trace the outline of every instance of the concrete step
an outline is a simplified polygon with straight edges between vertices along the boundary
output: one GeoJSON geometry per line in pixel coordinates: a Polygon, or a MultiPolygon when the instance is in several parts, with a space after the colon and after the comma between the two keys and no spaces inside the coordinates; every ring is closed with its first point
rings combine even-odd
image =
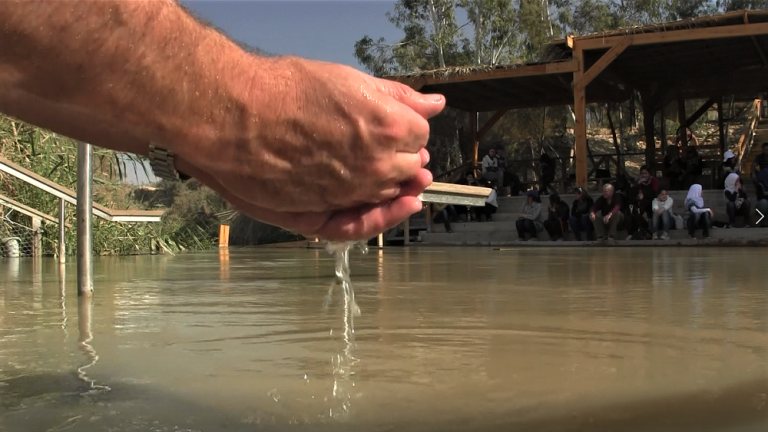
{"type": "MultiPolygon", "coordinates": [[[[530,241],[520,242],[516,232],[504,231],[490,231],[488,232],[420,233],[421,243],[432,245],[505,245],[510,244],[548,246],[577,246],[595,243],[584,241],[576,241],[570,232],[567,241],[557,242],[552,242],[546,232],[538,233],[538,241],[530,241]]],[[[692,243],[705,241],[717,243],[730,241],[743,243],[768,241],[768,228],[756,228],[743,228],[721,229],[714,228],[710,230],[710,239],[703,241],[701,230],[696,231],[697,240],[689,240],[687,230],[670,230],[670,240],[625,240],[627,236],[626,231],[619,231],[616,240],[616,244],[635,245],[639,246],[648,245],[680,244],[680,242],[692,243]]]]}
{"type": "MultiPolygon", "coordinates": [[[[498,199],[499,207],[497,213],[492,216],[493,222],[512,222],[516,221],[522,209],[525,202],[525,197],[508,197],[498,199]]],[[[726,210],[724,194],[722,190],[709,190],[703,192],[702,196],[704,200],[705,205],[713,209],[716,220],[728,221],[726,210]]],[[[670,194],[673,200],[673,204],[672,209],[674,213],[684,216],[685,212],[684,202],[688,192],[682,191],[683,192],[675,191],[670,194]]],[[[747,188],[747,192],[753,207],[753,218],[758,217],[754,210],[756,203],[756,197],[754,193],[749,191],[751,185],[747,188]]],[[[564,195],[563,198],[567,204],[571,207],[575,198],[573,195],[564,195]]],[[[542,199],[542,205],[546,207],[548,198],[542,199]]],[[[545,218],[548,213],[548,209],[544,208],[543,211],[545,218]]]]}

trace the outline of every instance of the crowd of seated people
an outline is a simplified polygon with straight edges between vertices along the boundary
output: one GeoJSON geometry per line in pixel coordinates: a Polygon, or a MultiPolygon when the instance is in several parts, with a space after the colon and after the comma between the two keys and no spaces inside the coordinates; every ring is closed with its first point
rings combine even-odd
{"type": "MultiPolygon", "coordinates": [[[[716,221],[713,206],[720,208],[717,203],[705,203],[702,194],[702,185],[695,183],[689,186],[685,200],[683,214],[679,215],[674,213],[674,200],[645,166],[641,167],[638,178],[633,181],[624,176],[623,181],[605,184],[601,196],[594,200],[584,188],[573,189],[575,199],[570,206],[556,192],[549,195],[547,205],[543,204],[539,190],[524,191],[525,201],[514,225],[520,241],[537,240],[539,234],[545,231],[551,241],[564,241],[572,234],[576,241],[613,241],[621,229],[627,232],[627,240],[668,240],[670,231],[676,229],[687,229],[689,238],[695,238],[698,231],[703,238],[709,238],[712,227],[729,228],[736,226],[736,217],[743,217],[745,227],[749,227],[755,208],[768,217],[768,143],[763,143],[761,152],[753,162],[752,179],[755,185],[755,201],[751,200],[742,180],[739,166],[733,153],[726,151],[723,161],[724,178],[722,187],[724,199],[721,210],[727,220],[716,221]]],[[[488,187],[492,190],[483,207],[473,207],[432,204],[432,214],[435,221],[444,223],[446,232],[452,232],[450,224],[455,221],[472,222],[492,221],[498,207],[498,184],[506,175],[484,175],[478,180],[470,171],[456,183],[461,184],[488,187]]],[[[500,159],[491,151],[484,162],[486,167],[505,166],[504,157],[500,159]]],[[[690,167],[679,163],[682,168],[677,177],[682,182],[690,167]]],[[[670,165],[674,167],[676,150],[670,146],[670,165]]],[[[695,148],[691,145],[687,162],[696,158],[695,148]]],[[[764,220],[761,226],[768,226],[768,220],[764,220]]]]}

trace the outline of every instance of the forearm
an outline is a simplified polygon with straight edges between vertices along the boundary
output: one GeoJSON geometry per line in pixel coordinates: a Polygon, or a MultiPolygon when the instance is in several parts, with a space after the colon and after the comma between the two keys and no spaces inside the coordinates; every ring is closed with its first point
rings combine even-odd
{"type": "Polygon", "coordinates": [[[243,76],[256,58],[249,55],[217,32],[200,24],[170,0],[81,1],[0,1],[0,22],[5,29],[0,36],[0,111],[23,120],[99,146],[146,155],[148,141],[157,141],[172,149],[189,141],[214,140],[219,128],[238,114],[237,92],[227,86],[235,80],[227,78],[243,76]]]}

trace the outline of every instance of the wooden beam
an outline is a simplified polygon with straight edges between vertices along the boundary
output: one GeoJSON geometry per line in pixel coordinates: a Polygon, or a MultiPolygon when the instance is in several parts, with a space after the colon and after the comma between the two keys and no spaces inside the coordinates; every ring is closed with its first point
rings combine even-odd
{"type": "Polygon", "coordinates": [[[694,123],[710,108],[714,105],[716,101],[715,98],[710,98],[695,112],[689,117],[685,121],[685,127],[689,127],[694,123]]]}
{"type": "MultiPolygon", "coordinates": [[[[52,223],[58,224],[58,219],[54,217],[31,208],[11,199],[4,195],[0,194],[0,206],[4,205],[17,211],[31,218],[37,218],[52,223]]],[[[71,228],[71,224],[66,224],[66,226],[71,228]]]]}
{"type": "Polygon", "coordinates": [[[462,82],[466,82],[510,78],[567,73],[570,73],[579,68],[576,62],[572,60],[566,61],[558,61],[549,63],[530,65],[518,65],[511,67],[499,67],[488,69],[480,69],[463,73],[457,73],[451,74],[438,71],[433,75],[424,75],[422,74],[390,76],[384,78],[405,84],[418,91],[425,86],[462,82]]]}
{"type": "Polygon", "coordinates": [[[687,147],[687,138],[686,127],[687,129],[686,121],[687,119],[685,107],[685,99],[681,97],[677,97],[678,113],[678,120],[679,126],[678,131],[678,139],[684,149],[687,147]]]}
{"type": "Polygon", "coordinates": [[[38,257],[42,256],[42,236],[40,231],[42,224],[42,220],[33,216],[31,219],[32,241],[32,257],[38,257]]]}
{"type": "Polygon", "coordinates": [[[656,158],[655,151],[655,123],[654,119],[656,112],[653,101],[653,96],[647,98],[647,94],[641,94],[643,102],[643,120],[646,144],[646,164],[652,174],[656,172],[655,162],[656,158]]]}
{"type": "Polygon", "coordinates": [[[478,163],[478,156],[479,144],[477,136],[478,120],[478,112],[469,112],[470,127],[471,137],[471,148],[473,159],[473,164],[472,169],[474,170],[478,163]]]}
{"type": "Polygon", "coordinates": [[[500,110],[496,111],[492,117],[487,120],[480,130],[477,131],[476,138],[477,140],[481,140],[485,134],[489,132],[492,128],[509,110],[503,109],[505,110],[500,110]]]}
{"type": "Polygon", "coordinates": [[[485,200],[490,194],[491,190],[490,188],[434,182],[418,197],[425,203],[436,203],[473,206],[485,206],[485,200]]]}
{"type": "Polygon", "coordinates": [[[574,86],[585,88],[591,82],[608,66],[632,43],[632,35],[628,35],[623,37],[621,41],[614,45],[593,64],[588,70],[584,72],[582,76],[578,81],[574,81],[574,86]]]}
{"type": "MultiPolygon", "coordinates": [[[[0,172],[4,172],[37,188],[71,204],[77,206],[77,196],[74,191],[49,180],[6,159],[0,157],[0,172]]],[[[105,220],[119,222],[159,222],[164,211],[117,210],[112,210],[93,202],[93,214],[105,220]]]]}
{"type": "Polygon", "coordinates": [[[719,96],[717,102],[718,124],[719,135],[720,143],[720,155],[722,158],[727,148],[726,142],[724,125],[723,112],[723,96],[719,96]]]}
{"type": "MultiPolygon", "coordinates": [[[[637,33],[633,35],[632,46],[703,40],[707,40],[768,34],[768,23],[759,23],[755,24],[742,24],[717,27],[707,27],[644,33],[637,33]]],[[[604,37],[594,36],[574,40],[575,45],[583,50],[605,49],[621,42],[626,35],[604,37]]]]}
{"type": "MultiPolygon", "coordinates": [[[[575,139],[575,148],[576,182],[579,187],[587,188],[587,147],[586,124],[586,92],[584,87],[574,87],[574,105],[575,123],[574,127],[575,139]]],[[[573,82],[580,82],[583,75],[584,53],[577,43],[573,52],[573,58],[577,60],[580,66],[578,70],[573,72],[573,82]]]]}

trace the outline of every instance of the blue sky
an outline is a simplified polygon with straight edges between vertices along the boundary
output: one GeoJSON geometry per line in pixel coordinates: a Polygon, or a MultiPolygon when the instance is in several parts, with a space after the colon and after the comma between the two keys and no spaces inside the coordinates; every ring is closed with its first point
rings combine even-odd
{"type": "MultiPolygon", "coordinates": [[[[274,54],[287,54],[348,65],[362,70],[353,55],[355,42],[367,34],[373,38],[384,37],[390,42],[402,38],[402,33],[386,19],[386,13],[394,9],[395,1],[371,1],[367,0],[349,1],[306,0],[300,1],[289,0],[275,1],[249,0],[182,0],[183,4],[195,14],[209,21],[231,37],[274,54]]],[[[148,179],[141,173],[137,178],[130,169],[129,181],[137,183],[148,183],[148,179]]]]}
{"type": "Polygon", "coordinates": [[[354,43],[366,34],[375,38],[382,36],[389,40],[395,40],[403,34],[387,20],[385,13],[394,9],[394,1],[316,1],[311,0],[297,1],[284,1],[182,0],[185,5],[196,14],[208,20],[232,37],[272,53],[297,55],[303,57],[346,64],[361,69],[353,56],[354,43]]]}

